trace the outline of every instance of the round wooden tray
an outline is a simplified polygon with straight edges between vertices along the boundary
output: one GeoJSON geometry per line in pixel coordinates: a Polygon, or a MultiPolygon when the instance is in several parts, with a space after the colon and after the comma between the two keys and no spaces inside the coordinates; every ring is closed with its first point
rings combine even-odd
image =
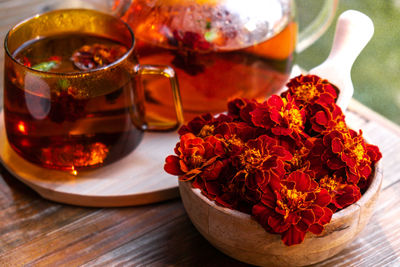
{"type": "Polygon", "coordinates": [[[136,149],[123,159],[109,165],[92,170],[82,171],[76,176],[66,172],[42,168],[23,159],[11,148],[6,137],[4,122],[4,112],[0,113],[0,161],[10,173],[37,192],[44,198],[58,202],[82,206],[99,207],[112,207],[138,205],[152,203],[174,198],[179,196],[177,178],[167,174],[163,169],[166,156],[173,153],[173,149],[178,139],[177,133],[145,133],[142,141],[136,149]]]}

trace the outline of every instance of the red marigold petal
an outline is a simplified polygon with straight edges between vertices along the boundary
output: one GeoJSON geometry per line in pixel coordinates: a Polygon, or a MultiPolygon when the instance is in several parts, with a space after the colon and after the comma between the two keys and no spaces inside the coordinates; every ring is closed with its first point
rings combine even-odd
{"type": "Polygon", "coordinates": [[[184,173],[181,169],[179,164],[180,158],[176,156],[172,155],[171,155],[167,157],[165,161],[164,170],[168,173],[172,175],[183,175],[184,173]]]}
{"type": "Polygon", "coordinates": [[[382,157],[382,156],[381,152],[380,152],[378,147],[370,144],[366,144],[367,152],[371,160],[371,161],[375,162],[380,160],[382,157]]]}
{"type": "Polygon", "coordinates": [[[209,165],[205,168],[202,171],[202,177],[207,181],[218,179],[222,170],[224,166],[223,162],[218,160],[209,165]]]}
{"type": "Polygon", "coordinates": [[[269,217],[274,213],[272,210],[260,203],[255,205],[254,205],[252,209],[252,214],[255,219],[264,227],[266,227],[268,224],[269,217]]]}
{"type": "Polygon", "coordinates": [[[188,167],[183,160],[181,160],[177,163],[179,164],[179,168],[183,171],[182,172],[186,173],[190,171],[190,167],[189,169],[188,167]]]}
{"type": "Polygon", "coordinates": [[[339,138],[333,138],[332,143],[331,141],[331,146],[332,152],[337,153],[338,153],[342,152],[343,148],[343,144],[339,138]]]}
{"type": "Polygon", "coordinates": [[[326,113],[322,111],[318,111],[315,115],[315,120],[318,124],[322,125],[326,125],[328,123],[329,119],[326,114],[326,113]]]}
{"type": "Polygon", "coordinates": [[[369,165],[365,165],[365,166],[360,167],[359,172],[360,170],[361,177],[368,178],[370,175],[372,171],[371,167],[369,165]]]}
{"type": "Polygon", "coordinates": [[[350,183],[357,184],[359,182],[360,178],[359,176],[353,173],[348,169],[346,167],[346,173],[347,181],[350,183]]]}
{"type": "Polygon", "coordinates": [[[314,202],[314,201],[316,198],[316,193],[314,192],[308,192],[305,199],[306,202],[314,202]]]}
{"type": "Polygon", "coordinates": [[[335,98],[330,94],[326,93],[322,93],[319,97],[317,101],[315,102],[323,106],[327,107],[335,102],[335,98]]]}
{"type": "Polygon", "coordinates": [[[276,199],[275,194],[268,185],[264,190],[264,194],[262,195],[261,202],[268,207],[272,209],[276,206],[276,199]]]}
{"type": "Polygon", "coordinates": [[[291,224],[295,224],[294,225],[298,223],[301,219],[301,217],[298,213],[292,212],[290,213],[289,213],[286,219],[286,223],[287,222],[291,224]]]}
{"type": "Polygon", "coordinates": [[[244,177],[246,177],[245,181],[246,187],[252,190],[257,190],[255,189],[259,188],[259,184],[262,184],[265,179],[261,173],[259,172],[254,172],[256,173],[249,174],[244,177]]]}
{"type": "Polygon", "coordinates": [[[293,157],[291,153],[283,147],[281,146],[275,146],[274,149],[275,154],[280,157],[283,161],[290,161],[293,157]]]}
{"type": "Polygon", "coordinates": [[[195,178],[192,182],[192,186],[195,188],[198,188],[202,190],[200,191],[204,191],[205,187],[203,180],[200,178],[199,177],[195,178]]]}
{"type": "Polygon", "coordinates": [[[296,225],[296,226],[299,230],[303,232],[307,232],[309,227],[309,225],[303,221],[301,219],[296,225]]]}
{"type": "Polygon", "coordinates": [[[271,129],[272,133],[279,136],[280,135],[286,136],[290,135],[293,131],[293,129],[289,128],[277,127],[275,127],[271,129]]]}
{"type": "Polygon", "coordinates": [[[305,232],[303,232],[299,230],[294,226],[291,226],[287,231],[283,233],[281,238],[283,242],[286,246],[289,246],[299,244],[304,240],[305,236],[305,232]]]}
{"type": "Polygon", "coordinates": [[[346,207],[352,204],[361,198],[361,194],[360,189],[358,186],[354,185],[347,185],[340,191],[336,194],[334,198],[334,202],[335,206],[341,209],[346,207]]]}
{"type": "Polygon", "coordinates": [[[268,105],[273,108],[276,109],[281,110],[284,105],[284,103],[281,97],[277,95],[271,95],[267,100],[268,105]]]}
{"type": "Polygon", "coordinates": [[[314,224],[310,226],[308,230],[312,233],[317,235],[321,234],[324,228],[322,225],[318,224],[314,224]]]}
{"type": "Polygon", "coordinates": [[[300,217],[301,215],[301,221],[307,225],[308,226],[314,223],[316,219],[314,212],[310,209],[307,209],[302,211],[300,217]]]}
{"type": "Polygon", "coordinates": [[[269,129],[273,123],[270,119],[268,110],[265,108],[257,108],[250,113],[252,122],[256,126],[264,128],[269,129]]]}
{"type": "Polygon", "coordinates": [[[220,191],[220,186],[219,182],[205,182],[205,188],[209,195],[214,196],[219,195],[220,191]]]}
{"type": "Polygon", "coordinates": [[[333,170],[338,170],[344,167],[345,165],[342,161],[336,158],[331,158],[326,161],[326,162],[329,168],[333,170]]]}
{"type": "Polygon", "coordinates": [[[333,214],[332,210],[327,207],[322,208],[324,209],[324,215],[320,218],[318,223],[322,225],[324,225],[330,222],[333,214]]]}
{"type": "Polygon", "coordinates": [[[323,215],[324,217],[324,209],[321,207],[317,205],[312,205],[311,209],[313,210],[316,220],[317,222],[323,215]]]}
{"type": "Polygon", "coordinates": [[[298,191],[305,192],[309,191],[309,190],[311,186],[311,179],[309,175],[301,171],[294,171],[288,176],[287,180],[295,182],[295,189],[298,191]]]}
{"type": "Polygon", "coordinates": [[[338,194],[334,197],[333,202],[334,204],[337,208],[342,209],[350,205],[356,201],[356,196],[355,196],[352,194],[338,194]]]}
{"type": "Polygon", "coordinates": [[[331,201],[331,197],[327,190],[325,189],[321,189],[317,196],[316,200],[314,202],[315,204],[320,206],[323,207],[327,206],[331,201]]]}
{"type": "Polygon", "coordinates": [[[351,168],[355,168],[357,164],[357,159],[344,153],[342,153],[341,157],[342,161],[346,163],[347,166],[351,168]]]}
{"type": "Polygon", "coordinates": [[[290,224],[285,222],[282,217],[283,216],[277,215],[273,216],[270,216],[268,220],[268,224],[272,229],[275,233],[281,233],[287,231],[290,226],[290,224]]]}
{"type": "Polygon", "coordinates": [[[224,194],[217,195],[215,199],[215,200],[219,205],[233,209],[237,208],[236,207],[237,198],[234,194],[230,193],[222,193],[224,194]]]}
{"type": "Polygon", "coordinates": [[[269,114],[271,120],[277,124],[280,124],[282,120],[282,116],[278,110],[274,109],[272,109],[269,114]]]}
{"type": "Polygon", "coordinates": [[[178,180],[183,181],[189,181],[193,179],[198,176],[201,172],[201,170],[197,169],[193,169],[191,170],[178,178],[180,179],[178,180]]]}

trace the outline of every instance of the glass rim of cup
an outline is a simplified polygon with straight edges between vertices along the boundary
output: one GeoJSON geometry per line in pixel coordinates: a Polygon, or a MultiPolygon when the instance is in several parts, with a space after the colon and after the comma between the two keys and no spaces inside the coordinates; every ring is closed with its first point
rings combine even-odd
{"type": "MultiPolygon", "coordinates": [[[[132,29],[126,22],[121,19],[109,14],[95,10],[91,9],[79,8],[72,8],[70,9],[61,9],[53,10],[41,13],[31,16],[19,22],[12,27],[7,33],[4,40],[4,49],[9,58],[22,67],[34,73],[38,73],[42,74],[68,77],[81,76],[87,74],[95,73],[109,69],[114,67],[125,61],[128,56],[132,53],[135,47],[135,36],[132,29]],[[109,64],[101,67],[87,70],[83,70],[78,72],[66,72],[46,71],[34,69],[31,67],[25,65],[21,62],[17,60],[9,50],[8,42],[10,35],[13,31],[27,23],[33,19],[38,18],[41,16],[52,13],[67,12],[72,12],[70,11],[79,12],[77,11],[91,12],[99,14],[105,16],[111,17],[116,20],[123,24],[127,29],[131,37],[130,47],[127,50],[121,57],[109,64]]],[[[37,36],[40,38],[42,36],[37,36]]]]}

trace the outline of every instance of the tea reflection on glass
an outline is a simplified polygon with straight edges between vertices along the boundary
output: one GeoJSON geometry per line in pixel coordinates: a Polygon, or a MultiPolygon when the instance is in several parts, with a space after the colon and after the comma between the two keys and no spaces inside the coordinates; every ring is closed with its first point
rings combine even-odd
{"type": "Polygon", "coordinates": [[[179,94],[172,69],[165,66],[140,66],[134,52],[134,37],[128,26],[119,19],[95,11],[83,10],[61,10],[43,14],[21,23],[11,30],[6,39],[4,105],[5,123],[8,140],[13,149],[26,159],[44,167],[73,171],[84,168],[95,167],[116,161],[131,152],[141,141],[144,129],[164,130],[175,129],[183,119],[180,113],[179,94]],[[142,74],[156,74],[170,79],[176,103],[177,121],[158,122],[156,126],[149,125],[145,118],[144,94],[140,85],[142,74]]]}

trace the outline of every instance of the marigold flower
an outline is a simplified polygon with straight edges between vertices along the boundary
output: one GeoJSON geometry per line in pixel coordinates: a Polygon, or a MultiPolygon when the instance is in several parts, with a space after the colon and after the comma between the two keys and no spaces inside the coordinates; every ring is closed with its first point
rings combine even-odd
{"type": "Polygon", "coordinates": [[[332,105],[332,107],[328,108],[319,106],[319,110],[315,110],[315,107],[312,112],[308,111],[310,113],[314,115],[310,118],[310,122],[314,131],[320,133],[328,133],[334,131],[344,132],[348,131],[348,127],[345,121],[345,117],[340,107],[336,105],[332,105]]]}
{"type": "Polygon", "coordinates": [[[334,170],[337,170],[341,168],[345,168],[347,180],[350,183],[357,184],[361,178],[367,180],[371,174],[372,170],[372,164],[381,158],[381,155],[375,146],[368,145],[362,137],[362,130],[358,135],[354,130],[349,130],[346,132],[333,131],[323,137],[323,142],[328,148],[323,155],[323,159],[326,160],[328,167],[334,170]]]}
{"type": "Polygon", "coordinates": [[[252,119],[250,115],[250,112],[260,105],[262,105],[255,100],[251,100],[242,98],[237,98],[228,102],[228,115],[232,117],[237,121],[242,121],[248,123],[250,126],[252,123],[252,119]]]}
{"type": "Polygon", "coordinates": [[[178,131],[179,135],[183,135],[187,133],[191,133],[199,137],[204,138],[211,135],[214,135],[214,131],[215,127],[224,122],[229,122],[233,120],[233,118],[229,116],[222,114],[218,115],[220,116],[215,117],[209,113],[198,116],[191,120],[187,125],[183,125],[178,131]]]}
{"type": "Polygon", "coordinates": [[[298,105],[302,106],[311,104],[315,103],[319,104],[323,106],[327,106],[333,104],[337,98],[337,94],[336,90],[333,85],[326,80],[319,77],[315,75],[300,75],[290,80],[288,84],[287,83],[288,90],[281,95],[286,98],[289,93],[293,97],[298,105]]]}
{"type": "Polygon", "coordinates": [[[224,142],[230,153],[230,156],[234,156],[242,151],[245,144],[248,140],[254,139],[260,136],[256,128],[250,126],[246,123],[242,122],[232,122],[228,123],[222,123],[215,129],[214,133],[216,137],[220,138],[221,141],[224,142]]]}
{"type": "Polygon", "coordinates": [[[256,139],[251,140],[246,143],[241,153],[233,158],[233,165],[239,170],[236,177],[243,177],[246,187],[252,190],[260,188],[269,183],[270,178],[273,177],[280,178],[285,174],[284,161],[291,160],[292,156],[286,149],[278,145],[277,140],[274,139],[266,135],[262,135],[256,139]]]}
{"type": "Polygon", "coordinates": [[[210,136],[205,139],[200,138],[190,133],[189,133],[182,136],[180,141],[175,148],[175,152],[178,156],[171,155],[166,158],[166,162],[164,166],[165,171],[173,175],[178,175],[181,181],[188,181],[193,179],[198,175],[208,166],[212,164],[220,157],[224,155],[225,151],[223,143],[213,136],[210,136]]]}
{"type": "Polygon", "coordinates": [[[319,186],[327,190],[331,196],[332,199],[330,208],[334,211],[345,208],[355,202],[361,198],[361,194],[360,190],[358,186],[353,184],[347,184],[345,180],[342,176],[335,174],[331,175],[327,175],[319,180],[319,186]]]}
{"type": "Polygon", "coordinates": [[[291,98],[286,99],[280,97],[276,95],[272,95],[267,101],[267,106],[265,105],[258,107],[250,113],[252,117],[252,121],[254,125],[262,128],[271,129],[272,133],[277,136],[282,135],[288,135],[296,137],[300,135],[304,135],[305,115],[305,111],[299,109],[291,98]]]}
{"type": "Polygon", "coordinates": [[[286,246],[294,245],[301,243],[304,239],[306,232],[309,231],[315,234],[320,234],[323,230],[323,225],[327,224],[330,220],[333,212],[326,206],[331,202],[331,197],[326,189],[319,188],[317,183],[308,175],[299,171],[290,174],[286,179],[281,181],[277,180],[271,181],[269,188],[265,190],[260,202],[253,206],[252,215],[268,232],[281,234],[282,240],[286,246]]]}

